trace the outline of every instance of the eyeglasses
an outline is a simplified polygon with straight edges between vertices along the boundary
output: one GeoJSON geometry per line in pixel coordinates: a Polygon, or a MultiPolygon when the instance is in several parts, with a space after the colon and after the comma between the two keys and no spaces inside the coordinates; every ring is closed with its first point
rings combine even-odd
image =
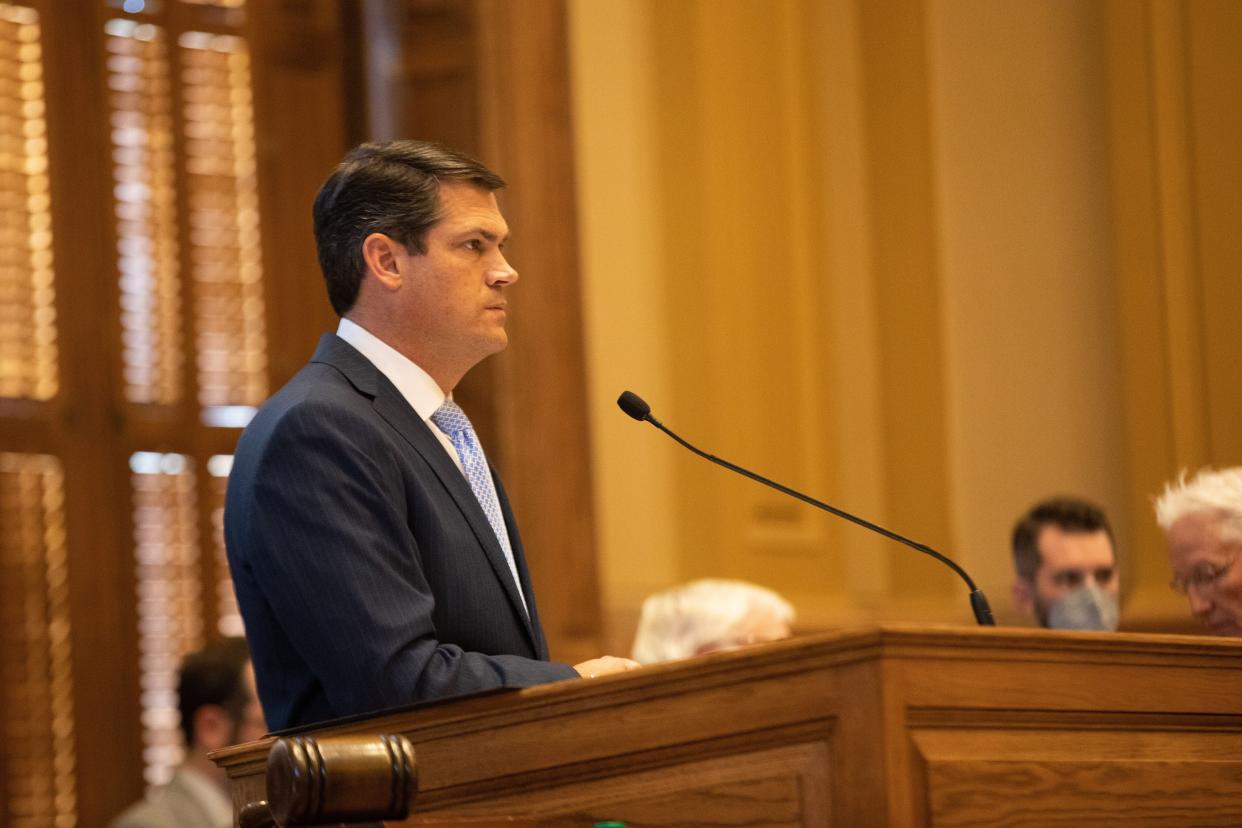
{"type": "Polygon", "coordinates": [[[1238,560],[1238,555],[1234,555],[1228,562],[1222,565],[1212,564],[1206,564],[1198,568],[1185,578],[1175,578],[1170,582],[1170,586],[1175,592],[1185,595],[1192,587],[1200,591],[1212,589],[1229,573],[1238,560]]]}

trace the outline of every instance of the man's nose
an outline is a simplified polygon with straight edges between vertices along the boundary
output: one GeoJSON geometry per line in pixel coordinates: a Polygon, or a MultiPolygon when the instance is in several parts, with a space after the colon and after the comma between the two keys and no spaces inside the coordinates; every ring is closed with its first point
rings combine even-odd
{"type": "Polygon", "coordinates": [[[1212,604],[1211,600],[1202,594],[1198,588],[1192,585],[1187,593],[1192,614],[1198,617],[1203,617],[1209,614],[1212,608],[1212,604]]]}
{"type": "Polygon", "coordinates": [[[503,256],[499,256],[498,262],[493,267],[488,270],[488,281],[489,285],[507,285],[517,281],[519,277],[518,273],[507,261],[503,256]]]}

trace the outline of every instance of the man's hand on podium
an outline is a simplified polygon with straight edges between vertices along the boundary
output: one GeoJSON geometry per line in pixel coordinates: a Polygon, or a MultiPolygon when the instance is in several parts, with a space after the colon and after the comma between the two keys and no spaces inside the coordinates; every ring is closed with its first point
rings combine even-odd
{"type": "Polygon", "coordinates": [[[637,662],[629,659],[611,656],[603,656],[574,665],[574,669],[584,678],[593,678],[626,671],[642,666],[637,662]]]}

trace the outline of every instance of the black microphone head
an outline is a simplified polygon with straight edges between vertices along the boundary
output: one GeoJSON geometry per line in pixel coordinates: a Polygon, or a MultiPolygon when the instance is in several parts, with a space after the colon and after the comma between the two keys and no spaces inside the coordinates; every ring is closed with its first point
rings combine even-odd
{"type": "Polygon", "coordinates": [[[629,416],[639,421],[644,421],[650,416],[650,406],[638,396],[632,392],[627,390],[622,393],[617,401],[618,406],[629,416]]]}

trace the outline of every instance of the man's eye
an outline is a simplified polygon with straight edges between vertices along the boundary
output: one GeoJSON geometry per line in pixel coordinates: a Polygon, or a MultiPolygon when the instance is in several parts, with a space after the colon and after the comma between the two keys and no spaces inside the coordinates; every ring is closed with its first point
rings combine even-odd
{"type": "Polygon", "coordinates": [[[1083,579],[1083,573],[1076,571],[1059,572],[1055,579],[1058,584],[1067,587],[1076,587],[1082,583],[1083,579]]]}
{"type": "Polygon", "coordinates": [[[1194,572],[1189,580],[1194,583],[1201,584],[1207,584],[1216,580],[1222,573],[1222,568],[1213,566],[1209,566],[1194,572]]]}
{"type": "Polygon", "coordinates": [[[1116,571],[1112,568],[1100,568],[1095,571],[1095,579],[1097,583],[1105,584],[1111,581],[1116,571]]]}
{"type": "Polygon", "coordinates": [[[471,239],[466,241],[464,247],[473,251],[481,251],[483,246],[481,240],[477,239],[471,239]]]}

